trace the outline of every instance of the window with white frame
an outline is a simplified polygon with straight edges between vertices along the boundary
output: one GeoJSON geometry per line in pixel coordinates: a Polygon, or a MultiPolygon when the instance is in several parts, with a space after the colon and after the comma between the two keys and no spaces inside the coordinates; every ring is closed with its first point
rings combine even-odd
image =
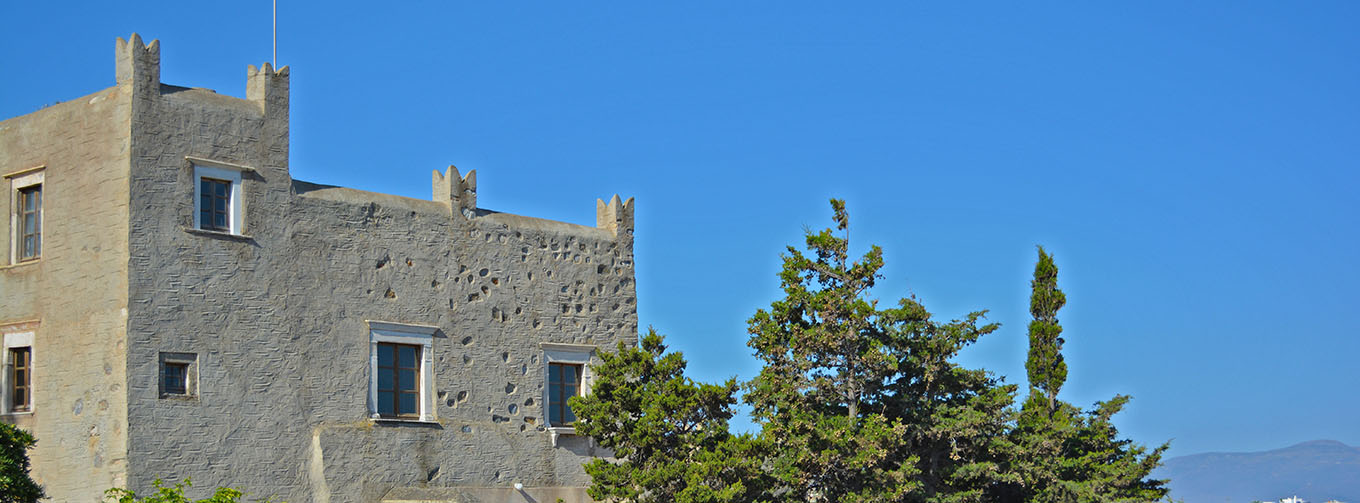
{"type": "Polygon", "coordinates": [[[240,235],[244,233],[244,216],[242,182],[242,173],[254,170],[248,167],[222,162],[190,157],[194,174],[194,204],[193,221],[194,229],[240,235]]]}
{"type": "MultiPolygon", "coordinates": [[[[28,413],[33,411],[33,361],[34,355],[33,351],[34,333],[31,326],[27,326],[28,331],[6,332],[3,337],[4,351],[3,357],[4,361],[3,386],[4,394],[3,401],[0,405],[0,411],[6,414],[28,413]]],[[[20,327],[21,331],[26,327],[20,327]]]]}
{"type": "Polygon", "coordinates": [[[593,378],[590,368],[591,358],[597,348],[592,345],[549,343],[539,343],[544,355],[544,416],[554,446],[560,434],[575,434],[573,424],[577,419],[571,410],[568,401],[571,397],[587,394],[593,378]]]}
{"type": "Polygon", "coordinates": [[[6,175],[9,180],[11,200],[10,223],[11,234],[10,263],[17,263],[34,260],[41,258],[43,235],[43,222],[44,171],[42,166],[6,175]]]}
{"type": "Polygon", "coordinates": [[[439,328],[433,326],[377,321],[368,321],[370,346],[368,411],[372,419],[393,420],[432,421],[436,419],[433,397],[433,339],[439,328]]]}

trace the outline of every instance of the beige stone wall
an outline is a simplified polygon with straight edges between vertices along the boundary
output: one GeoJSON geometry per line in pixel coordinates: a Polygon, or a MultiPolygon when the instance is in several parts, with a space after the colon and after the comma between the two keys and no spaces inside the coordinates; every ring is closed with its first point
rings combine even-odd
{"type": "Polygon", "coordinates": [[[104,489],[125,483],[127,434],[125,330],[126,324],[129,202],[128,193],[130,87],[118,86],[0,123],[0,172],[6,174],[43,165],[43,241],[40,260],[10,265],[12,193],[9,179],[1,179],[0,206],[7,213],[0,223],[0,332],[34,331],[33,413],[0,416],[0,420],[30,429],[39,440],[31,455],[35,478],[45,486],[51,502],[96,502],[104,489]]]}
{"type": "MultiPolygon", "coordinates": [[[[156,477],[174,480],[191,477],[199,490],[230,484],[257,496],[271,495],[294,503],[376,501],[395,487],[580,487],[589,483],[580,465],[595,450],[585,438],[562,436],[555,447],[544,425],[545,342],[601,345],[635,341],[637,327],[630,206],[617,201],[599,208],[599,227],[586,227],[489,211],[472,204],[475,184],[433,190],[441,201],[425,201],[292,181],[288,171],[288,69],[249,71],[248,100],[150,82],[158,55],[132,53],[127,81],[137,83],[132,97],[127,379],[129,486],[144,491],[156,477]],[[368,414],[370,340],[367,319],[439,327],[432,344],[433,381],[429,398],[438,420],[424,423],[374,422],[368,414]],[[186,156],[250,167],[243,180],[245,217],[243,237],[193,231],[193,164],[186,156]],[[199,367],[197,399],[160,398],[157,371],[160,352],[196,353],[199,367]]],[[[387,175],[389,166],[373,166],[374,175],[387,175]]]]}

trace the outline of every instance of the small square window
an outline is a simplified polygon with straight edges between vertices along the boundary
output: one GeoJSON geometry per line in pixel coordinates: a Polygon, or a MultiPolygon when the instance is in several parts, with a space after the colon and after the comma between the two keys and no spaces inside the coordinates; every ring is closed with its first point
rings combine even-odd
{"type": "Polygon", "coordinates": [[[193,397],[197,395],[197,372],[196,355],[192,353],[161,353],[160,359],[159,384],[161,398],[188,397],[193,397]]]}
{"type": "Polygon", "coordinates": [[[568,403],[568,399],[579,394],[582,370],[583,365],[568,363],[549,363],[548,391],[549,395],[548,408],[548,418],[551,426],[569,426],[575,422],[576,418],[568,403]]]}
{"type": "Polygon", "coordinates": [[[31,347],[10,347],[8,358],[10,370],[8,378],[9,412],[27,412],[31,410],[32,400],[31,388],[32,356],[31,347]]]}

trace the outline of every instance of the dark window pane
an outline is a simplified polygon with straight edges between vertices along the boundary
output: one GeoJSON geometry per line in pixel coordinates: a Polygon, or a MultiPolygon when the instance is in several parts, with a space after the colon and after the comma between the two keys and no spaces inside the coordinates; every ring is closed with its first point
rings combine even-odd
{"type": "Polygon", "coordinates": [[[418,413],[417,406],[417,395],[410,393],[402,393],[400,396],[400,408],[398,413],[403,415],[414,414],[418,413]]]}
{"type": "Polygon", "coordinates": [[[200,192],[204,197],[206,199],[211,197],[213,191],[212,182],[207,179],[201,179],[200,184],[200,192]]]}
{"type": "Polygon", "coordinates": [[[394,349],[391,345],[385,344],[379,344],[377,348],[379,365],[391,366],[394,360],[393,355],[394,349]]]}
{"type": "Polygon", "coordinates": [[[561,412],[559,407],[554,406],[549,408],[549,420],[551,425],[558,425],[562,423],[561,418],[561,412]]]}
{"type": "Polygon", "coordinates": [[[379,390],[390,390],[394,389],[393,372],[389,370],[380,369],[377,376],[379,390]]]}
{"type": "Polygon", "coordinates": [[[575,422],[576,418],[568,405],[564,409],[565,419],[564,423],[570,423],[575,422]]]}
{"type": "Polygon", "coordinates": [[[407,370],[403,369],[398,371],[398,379],[397,379],[400,390],[408,391],[412,391],[416,390],[416,370],[407,370]]]}
{"type": "Polygon", "coordinates": [[[573,365],[564,365],[562,369],[563,373],[563,383],[576,383],[576,367],[573,365]]]}
{"type": "Polygon", "coordinates": [[[382,415],[391,415],[395,414],[394,405],[395,407],[395,397],[393,392],[378,392],[378,412],[382,415]]]}
{"type": "Polygon", "coordinates": [[[560,383],[562,381],[562,377],[561,366],[557,364],[549,364],[549,378],[550,382],[560,383]]]}
{"type": "Polygon", "coordinates": [[[168,394],[187,394],[187,364],[175,363],[163,363],[163,368],[162,377],[164,384],[164,392],[168,394]]]}
{"type": "Polygon", "coordinates": [[[412,346],[399,346],[398,351],[398,366],[404,368],[416,368],[416,347],[412,346]]]}

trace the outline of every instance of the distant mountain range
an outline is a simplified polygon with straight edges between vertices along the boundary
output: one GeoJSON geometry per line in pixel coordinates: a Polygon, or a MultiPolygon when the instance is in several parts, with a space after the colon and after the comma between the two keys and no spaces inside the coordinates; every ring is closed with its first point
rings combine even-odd
{"type": "Polygon", "coordinates": [[[1170,478],[1171,498],[1189,503],[1202,503],[1274,501],[1297,495],[1310,503],[1320,503],[1331,500],[1353,503],[1360,503],[1360,448],[1329,440],[1316,440],[1270,451],[1242,453],[1204,453],[1170,458],[1153,475],[1158,478],[1170,478]]]}

